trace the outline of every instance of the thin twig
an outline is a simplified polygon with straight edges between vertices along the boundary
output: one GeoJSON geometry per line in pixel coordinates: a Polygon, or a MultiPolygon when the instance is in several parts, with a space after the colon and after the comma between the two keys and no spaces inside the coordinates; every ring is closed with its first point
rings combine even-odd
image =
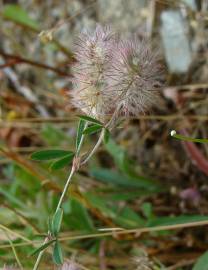
{"type": "Polygon", "coordinates": [[[181,229],[186,228],[202,226],[208,225],[208,220],[204,221],[201,221],[185,223],[181,224],[170,225],[151,227],[147,227],[135,229],[125,229],[121,230],[120,227],[118,231],[113,230],[109,232],[92,234],[84,235],[72,236],[66,237],[68,236],[62,237],[60,237],[59,241],[74,240],[78,240],[90,238],[94,238],[108,236],[120,235],[131,234],[141,235],[143,233],[148,233],[156,231],[171,230],[181,229]]]}
{"type": "MultiPolygon", "coordinates": [[[[115,229],[108,228],[112,231],[110,231],[103,233],[99,233],[83,235],[68,236],[60,237],[59,240],[63,242],[67,241],[76,240],[89,239],[103,237],[119,235],[132,234],[136,234],[138,238],[142,233],[149,233],[157,231],[174,230],[178,229],[191,228],[203,226],[207,226],[208,224],[208,220],[204,220],[206,221],[199,221],[186,223],[171,225],[148,227],[133,229],[124,229],[118,228],[118,231],[115,231],[115,229]]],[[[22,243],[14,243],[14,246],[24,246],[37,244],[42,242],[40,241],[33,241],[26,239],[28,240],[22,243]]],[[[6,248],[11,246],[4,244],[6,245],[0,245],[0,248],[6,248]]],[[[18,235],[18,233],[11,231],[12,234],[18,235]]],[[[19,237],[22,238],[24,237],[19,237]]]]}
{"type": "Polygon", "coordinates": [[[176,270],[180,268],[181,270],[181,267],[192,265],[194,263],[195,263],[196,260],[194,259],[190,260],[192,259],[187,259],[189,260],[183,260],[179,262],[174,265],[171,266],[165,269],[170,270],[176,270]]]}
{"type": "Polygon", "coordinates": [[[0,228],[4,230],[5,231],[6,231],[11,234],[12,234],[21,239],[30,244],[33,244],[32,241],[18,233],[12,230],[11,230],[5,226],[1,224],[0,223],[0,228]]]}
{"type": "Polygon", "coordinates": [[[23,270],[23,267],[21,263],[15,248],[13,243],[10,237],[7,232],[7,231],[2,229],[2,230],[5,234],[8,239],[9,242],[11,247],[14,254],[14,256],[20,269],[23,270]]]}
{"type": "Polygon", "coordinates": [[[0,65],[0,69],[3,68],[10,67],[8,66],[13,66],[17,64],[27,64],[38,67],[39,68],[46,69],[54,72],[62,76],[70,77],[70,74],[63,71],[59,69],[33,60],[22,57],[18,55],[15,55],[7,53],[1,50],[0,51],[0,55],[7,59],[10,59],[10,61],[4,64],[0,65]]]}

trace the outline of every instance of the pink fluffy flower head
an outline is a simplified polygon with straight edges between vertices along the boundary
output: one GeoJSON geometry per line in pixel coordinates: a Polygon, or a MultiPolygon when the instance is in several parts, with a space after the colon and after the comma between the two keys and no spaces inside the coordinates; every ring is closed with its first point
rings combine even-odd
{"type": "Polygon", "coordinates": [[[71,94],[74,105],[88,115],[98,119],[104,123],[108,116],[113,114],[114,118],[120,116],[137,116],[141,113],[146,111],[150,106],[158,101],[157,97],[158,89],[161,85],[161,78],[162,76],[161,67],[158,63],[158,57],[156,53],[151,50],[148,41],[141,41],[135,37],[125,41],[119,41],[108,27],[97,26],[94,32],[81,34],[76,44],[75,54],[77,61],[73,68],[73,89],[71,94]]]}
{"type": "Polygon", "coordinates": [[[152,51],[147,40],[140,41],[138,38],[134,37],[131,40],[121,41],[117,44],[117,48],[113,51],[112,58],[112,65],[108,72],[108,90],[111,94],[112,99],[120,115],[131,116],[137,116],[145,111],[158,101],[158,89],[161,85],[162,71],[161,67],[158,63],[158,57],[156,53],[152,51]]]}
{"type": "Polygon", "coordinates": [[[103,28],[98,25],[93,33],[82,33],[79,37],[76,43],[75,52],[75,56],[77,61],[73,68],[73,73],[74,77],[73,81],[73,90],[71,94],[72,96],[73,103],[76,107],[80,109],[88,115],[96,118],[102,121],[104,121],[105,116],[109,113],[110,108],[106,106],[108,101],[107,92],[105,91],[106,85],[105,74],[109,64],[111,51],[113,46],[115,42],[115,36],[108,27],[103,28]]]}
{"type": "Polygon", "coordinates": [[[77,266],[78,265],[73,262],[65,262],[60,269],[61,270],[78,270],[81,269],[77,266]]]}

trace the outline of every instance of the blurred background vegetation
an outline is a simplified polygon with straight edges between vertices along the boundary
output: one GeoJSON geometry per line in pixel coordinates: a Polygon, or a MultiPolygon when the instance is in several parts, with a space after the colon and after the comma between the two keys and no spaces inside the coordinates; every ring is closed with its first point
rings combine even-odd
{"type": "MultiPolygon", "coordinates": [[[[160,93],[162,103],[146,115],[141,115],[122,124],[122,128],[115,130],[112,137],[106,145],[101,147],[94,157],[74,177],[64,204],[64,217],[61,238],[65,259],[76,261],[81,269],[102,270],[114,269],[118,270],[181,269],[208,270],[208,256],[207,252],[208,238],[206,227],[189,227],[185,229],[181,226],[174,230],[150,231],[157,226],[165,226],[208,221],[208,183],[208,145],[197,145],[192,142],[181,142],[170,138],[170,132],[173,128],[188,136],[204,138],[208,137],[207,121],[208,117],[208,4],[207,0],[80,0],[67,0],[63,1],[49,0],[0,0],[0,196],[0,267],[17,264],[14,254],[14,249],[25,270],[31,269],[36,258],[28,256],[33,249],[39,245],[47,232],[47,219],[54,211],[60,194],[68,175],[69,166],[57,171],[51,170],[48,162],[41,163],[30,161],[31,152],[43,149],[58,148],[66,150],[74,150],[78,119],[67,94],[71,90],[70,77],[70,66],[73,62],[73,43],[77,35],[85,28],[94,29],[96,22],[110,25],[124,36],[134,33],[141,37],[149,37],[158,48],[165,66],[166,86],[160,93]],[[129,233],[128,229],[137,229],[145,227],[150,228],[147,233],[129,233]],[[116,233],[115,228],[125,229],[123,234],[116,233]],[[101,229],[111,228],[107,232],[101,229]],[[133,257],[138,258],[135,264],[133,257]]],[[[40,269],[55,269],[48,249],[43,258],[40,269]]],[[[96,134],[87,138],[83,152],[92,148],[96,140],[96,134]]]]}

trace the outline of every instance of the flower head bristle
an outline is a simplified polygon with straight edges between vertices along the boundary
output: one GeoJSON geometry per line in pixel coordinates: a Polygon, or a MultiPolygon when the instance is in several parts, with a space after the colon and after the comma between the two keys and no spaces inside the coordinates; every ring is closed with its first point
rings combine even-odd
{"type": "Polygon", "coordinates": [[[81,34],[78,39],[76,43],[75,54],[77,62],[75,64],[73,68],[73,72],[74,78],[72,82],[74,87],[72,94],[73,102],[76,107],[80,109],[87,114],[100,120],[103,120],[104,116],[107,114],[110,109],[107,105],[107,98],[105,90],[106,87],[105,74],[108,64],[110,60],[110,54],[113,44],[115,41],[115,36],[108,27],[103,28],[98,25],[95,30],[95,32],[91,34],[86,32],[81,34]]]}
{"type": "Polygon", "coordinates": [[[153,270],[154,264],[149,258],[145,251],[141,251],[141,253],[134,258],[134,261],[136,266],[136,270],[153,270]]]}
{"type": "Polygon", "coordinates": [[[81,268],[78,268],[77,264],[72,261],[70,262],[65,262],[60,269],[61,270],[78,270],[81,268]]]}
{"type": "Polygon", "coordinates": [[[161,67],[158,63],[158,57],[156,53],[151,50],[149,43],[145,40],[141,41],[135,37],[130,40],[118,42],[117,48],[113,53],[112,62],[113,62],[109,71],[109,90],[114,97],[114,103],[116,102],[118,109],[119,107],[120,114],[130,116],[138,116],[141,112],[145,112],[149,107],[157,102],[157,97],[158,89],[161,85],[161,67]]]}
{"type": "Polygon", "coordinates": [[[80,35],[76,44],[75,54],[77,61],[74,66],[73,71],[74,79],[72,80],[73,84],[73,89],[71,94],[74,105],[88,115],[96,118],[104,122],[107,115],[126,116],[137,116],[141,113],[146,111],[152,105],[157,103],[158,99],[158,90],[161,86],[162,70],[160,64],[158,64],[158,55],[151,48],[147,40],[140,41],[137,37],[133,37],[129,40],[119,41],[109,28],[98,26],[93,33],[84,33],[80,35]]]}

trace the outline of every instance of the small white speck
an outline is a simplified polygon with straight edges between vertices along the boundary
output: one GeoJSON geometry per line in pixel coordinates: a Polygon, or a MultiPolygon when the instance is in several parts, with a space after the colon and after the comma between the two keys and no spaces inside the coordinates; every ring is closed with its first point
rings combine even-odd
{"type": "Polygon", "coordinates": [[[120,231],[125,229],[118,227],[114,227],[116,228],[103,228],[97,229],[100,231],[120,231]]]}
{"type": "Polygon", "coordinates": [[[174,130],[173,129],[170,133],[171,137],[172,136],[176,135],[176,131],[174,130]]]}

